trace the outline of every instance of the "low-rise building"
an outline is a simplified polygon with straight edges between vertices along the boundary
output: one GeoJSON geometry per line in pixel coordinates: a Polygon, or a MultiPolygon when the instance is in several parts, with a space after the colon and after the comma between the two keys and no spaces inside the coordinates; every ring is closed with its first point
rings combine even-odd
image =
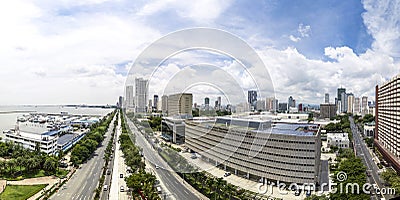
{"type": "Polygon", "coordinates": [[[350,142],[348,137],[348,133],[327,133],[327,147],[330,148],[331,146],[335,146],[341,148],[349,148],[349,146],[350,142]]]}
{"type": "Polygon", "coordinates": [[[176,144],[183,144],[185,141],[185,127],[184,120],[170,117],[163,117],[162,120],[162,133],[165,139],[166,138],[172,138],[172,142],[176,144]]]}
{"type": "Polygon", "coordinates": [[[363,129],[364,136],[373,138],[375,133],[375,123],[374,121],[370,123],[365,123],[364,126],[364,131],[363,129]]]}
{"type": "Polygon", "coordinates": [[[236,174],[237,175],[243,175],[253,180],[275,180],[290,183],[319,183],[320,152],[321,146],[320,130],[318,125],[313,124],[301,123],[292,124],[288,123],[274,123],[270,120],[263,120],[240,118],[217,117],[213,119],[201,119],[185,120],[185,144],[191,151],[201,155],[201,158],[236,174]]]}

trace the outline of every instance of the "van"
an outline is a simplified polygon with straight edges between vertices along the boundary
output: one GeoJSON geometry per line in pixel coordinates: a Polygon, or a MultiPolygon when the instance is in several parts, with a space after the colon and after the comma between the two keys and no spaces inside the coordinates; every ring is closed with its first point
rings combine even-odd
{"type": "Polygon", "coordinates": [[[120,188],[120,192],[124,192],[124,187],[122,185],[120,188]]]}
{"type": "Polygon", "coordinates": [[[104,185],[103,187],[103,191],[107,191],[108,189],[108,185],[104,185]]]}
{"type": "Polygon", "coordinates": [[[157,188],[157,193],[161,194],[162,192],[161,188],[162,187],[158,186],[157,186],[156,190],[157,188]]]}

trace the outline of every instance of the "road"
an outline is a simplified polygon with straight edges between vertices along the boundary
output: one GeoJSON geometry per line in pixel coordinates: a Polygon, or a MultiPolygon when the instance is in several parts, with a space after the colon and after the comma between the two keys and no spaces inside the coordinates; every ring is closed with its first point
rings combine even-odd
{"type": "Polygon", "coordinates": [[[106,147],[111,137],[111,134],[113,129],[115,117],[110,124],[109,128],[106,133],[106,137],[103,141],[101,145],[94,153],[92,158],[85,163],[81,165],[81,168],[77,170],[70,180],[65,184],[66,189],[61,189],[50,198],[52,200],[63,200],[68,199],[72,200],[76,199],[83,200],[89,199],[91,200],[94,198],[95,192],[94,192],[97,187],[102,171],[105,161],[103,159],[106,147]]]}
{"type": "MultiPolygon", "coordinates": [[[[102,191],[100,197],[101,200],[108,200],[110,196],[110,189],[114,167],[115,153],[112,153],[112,157],[109,162],[107,167],[110,172],[110,173],[108,176],[106,172],[105,180],[103,185],[106,185],[110,188],[106,191],[102,191]]],[[[114,141],[113,147],[115,150],[116,143],[118,139],[117,134],[114,134],[114,141]]],[[[118,114],[117,119],[120,121],[119,115],[118,114]]]]}
{"type": "MultiPolygon", "coordinates": [[[[363,139],[360,132],[354,122],[354,119],[351,117],[349,117],[350,124],[353,135],[354,144],[355,146],[356,155],[362,159],[362,161],[366,167],[371,173],[372,174],[368,178],[369,183],[374,184],[378,184],[376,185],[380,188],[384,188],[385,187],[382,183],[380,179],[380,177],[378,173],[379,169],[375,163],[372,159],[372,155],[370,153],[367,148],[368,148],[363,139]]],[[[380,199],[381,195],[376,194],[378,195],[373,195],[376,199],[380,199]]],[[[385,199],[387,199],[391,198],[391,195],[384,195],[385,199]]]]}
{"type": "MultiPolygon", "coordinates": [[[[120,148],[120,143],[116,141],[115,145],[114,158],[112,177],[110,188],[110,192],[109,199],[112,200],[127,200],[128,198],[128,194],[126,191],[127,187],[125,182],[124,177],[128,175],[126,171],[127,167],[125,164],[122,150],[120,148]],[[121,192],[120,189],[122,187],[124,188],[124,192],[121,192]],[[121,173],[124,176],[120,177],[121,173]]],[[[119,137],[122,131],[121,128],[121,121],[119,117],[118,119],[118,124],[116,130],[116,138],[120,138],[119,137]]]]}
{"type": "Polygon", "coordinates": [[[186,188],[185,184],[188,184],[182,182],[182,180],[177,178],[172,170],[168,165],[150,145],[141,133],[137,130],[135,125],[127,118],[128,124],[134,134],[136,138],[136,142],[132,141],[143,149],[144,156],[147,161],[153,165],[158,165],[160,169],[155,169],[155,171],[160,178],[160,181],[163,182],[166,187],[169,191],[174,194],[166,194],[167,197],[172,195],[175,199],[182,200],[188,200],[186,199],[194,200],[199,198],[188,189],[186,188]]]}

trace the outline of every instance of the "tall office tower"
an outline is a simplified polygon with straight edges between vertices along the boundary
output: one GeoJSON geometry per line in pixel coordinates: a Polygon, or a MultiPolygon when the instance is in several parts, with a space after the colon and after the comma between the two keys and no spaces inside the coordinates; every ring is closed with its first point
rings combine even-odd
{"type": "Polygon", "coordinates": [[[361,113],[360,106],[361,108],[360,102],[360,98],[358,97],[357,96],[354,100],[354,106],[353,110],[354,110],[353,114],[358,115],[362,114],[361,113]]]}
{"type": "Polygon", "coordinates": [[[278,100],[273,97],[269,97],[271,98],[266,98],[266,110],[272,112],[276,112],[278,108],[278,100]]]}
{"type": "Polygon", "coordinates": [[[150,112],[148,113],[152,112],[153,108],[152,110],[153,106],[153,104],[151,99],[149,99],[147,108],[147,112],[150,112]]]}
{"type": "Polygon", "coordinates": [[[347,96],[347,113],[353,113],[354,111],[353,112],[354,108],[354,97],[353,93],[348,93],[347,96]]]}
{"type": "Polygon", "coordinates": [[[338,101],[342,101],[342,93],[346,93],[346,89],[344,88],[338,88],[337,91],[337,99],[338,101]]]}
{"type": "Polygon", "coordinates": [[[138,113],[142,113],[146,112],[146,105],[148,101],[148,85],[147,87],[148,82],[149,81],[142,78],[135,78],[135,111],[138,113]]]}
{"type": "Polygon", "coordinates": [[[361,111],[362,115],[368,114],[368,98],[367,96],[363,96],[362,98],[361,107],[361,111]]]}
{"type": "Polygon", "coordinates": [[[379,86],[377,85],[375,89],[375,130],[374,143],[385,160],[390,163],[393,168],[398,172],[400,172],[400,145],[399,145],[400,122],[399,118],[400,114],[399,106],[400,98],[400,93],[398,92],[400,89],[400,75],[397,75],[387,82],[379,86]]]}
{"type": "Polygon", "coordinates": [[[290,107],[296,107],[295,98],[294,100],[292,96],[291,95],[288,99],[288,111],[290,107]]]}
{"type": "Polygon", "coordinates": [[[342,107],[341,111],[342,113],[347,112],[347,106],[348,108],[347,99],[347,95],[344,91],[344,93],[341,93],[341,103],[342,107]]]}
{"type": "Polygon", "coordinates": [[[121,96],[119,96],[118,104],[118,108],[122,108],[123,106],[123,97],[121,96]]]}
{"type": "Polygon", "coordinates": [[[251,105],[255,106],[255,104],[257,100],[257,91],[248,91],[248,103],[251,105]]]}
{"type": "Polygon", "coordinates": [[[256,103],[256,110],[259,111],[265,111],[266,109],[266,101],[264,100],[258,100],[256,103]]]}
{"type": "Polygon", "coordinates": [[[329,104],[329,93],[325,93],[325,102],[324,100],[325,104],[329,104]]]}
{"type": "Polygon", "coordinates": [[[217,96],[218,106],[218,110],[222,109],[221,108],[221,105],[222,101],[221,103],[222,100],[220,96],[218,98],[217,96]]]}
{"type": "Polygon", "coordinates": [[[168,116],[175,117],[188,118],[192,117],[192,115],[193,95],[190,93],[180,93],[176,94],[170,95],[168,97],[168,116]]]}
{"type": "Polygon", "coordinates": [[[154,100],[153,104],[155,105],[153,105],[154,109],[158,110],[158,99],[159,99],[158,95],[154,95],[153,98],[153,102],[154,100]]]}
{"type": "Polygon", "coordinates": [[[320,104],[320,118],[331,118],[335,116],[336,116],[337,108],[338,107],[334,104],[320,104]]]}
{"type": "Polygon", "coordinates": [[[167,95],[163,95],[161,98],[161,108],[162,112],[164,115],[168,114],[168,97],[167,95]]]}
{"type": "Polygon", "coordinates": [[[210,99],[207,97],[205,97],[204,102],[204,106],[205,110],[209,110],[209,105],[210,99]]]}
{"type": "Polygon", "coordinates": [[[133,86],[126,86],[125,97],[125,107],[128,108],[133,108],[134,106],[134,101],[133,86]]]}

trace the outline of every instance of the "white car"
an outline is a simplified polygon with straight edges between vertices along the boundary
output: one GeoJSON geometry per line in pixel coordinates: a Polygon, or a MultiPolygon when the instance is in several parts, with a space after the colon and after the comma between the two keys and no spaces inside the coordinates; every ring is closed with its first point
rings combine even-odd
{"type": "Polygon", "coordinates": [[[159,169],[159,166],[157,165],[154,166],[156,167],[154,168],[159,169]]]}

